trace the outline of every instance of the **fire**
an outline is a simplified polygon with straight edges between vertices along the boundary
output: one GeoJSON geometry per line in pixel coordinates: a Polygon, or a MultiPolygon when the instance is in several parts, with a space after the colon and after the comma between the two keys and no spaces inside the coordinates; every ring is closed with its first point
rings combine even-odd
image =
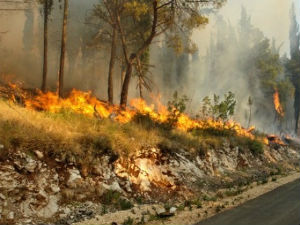
{"type": "MultiPolygon", "coordinates": [[[[110,118],[121,123],[127,123],[133,120],[134,117],[138,114],[147,115],[154,121],[160,123],[165,123],[169,121],[172,116],[165,105],[161,104],[158,98],[155,99],[155,104],[148,105],[144,99],[135,99],[131,100],[130,105],[126,110],[121,110],[117,105],[110,105],[105,102],[101,101],[94,96],[93,96],[91,92],[85,92],[73,89],[67,98],[59,98],[57,93],[51,92],[43,93],[39,90],[36,95],[32,97],[27,97],[30,95],[23,95],[25,108],[36,110],[46,111],[54,113],[60,112],[62,109],[71,110],[77,113],[92,117],[95,116],[98,118],[110,118]]],[[[207,119],[201,119],[201,120],[192,118],[186,114],[181,114],[175,110],[175,114],[177,114],[177,119],[174,124],[177,129],[184,131],[188,131],[194,129],[204,129],[213,128],[221,130],[227,129],[235,131],[237,135],[248,137],[254,139],[252,132],[255,128],[245,129],[239,123],[232,121],[228,121],[216,120],[211,118],[207,119]]],[[[10,88],[15,89],[18,87],[10,84],[10,88]]]]}
{"type": "Polygon", "coordinates": [[[281,138],[276,135],[272,134],[270,135],[268,135],[265,139],[265,143],[270,144],[275,144],[283,146],[287,145],[281,140],[281,138]]]}
{"type": "Polygon", "coordinates": [[[280,116],[283,117],[285,113],[284,112],[283,108],[281,104],[278,90],[275,90],[275,94],[274,92],[273,97],[275,109],[280,116]]]}
{"type": "Polygon", "coordinates": [[[107,118],[111,113],[104,103],[101,102],[92,96],[91,92],[83,92],[76,90],[72,90],[68,98],[63,99],[59,98],[56,93],[50,92],[45,93],[39,92],[37,96],[32,99],[25,99],[25,106],[31,109],[47,111],[51,112],[56,113],[64,109],[69,109],[75,112],[86,115],[92,116],[95,112],[95,110],[99,113],[101,117],[107,118]]]}

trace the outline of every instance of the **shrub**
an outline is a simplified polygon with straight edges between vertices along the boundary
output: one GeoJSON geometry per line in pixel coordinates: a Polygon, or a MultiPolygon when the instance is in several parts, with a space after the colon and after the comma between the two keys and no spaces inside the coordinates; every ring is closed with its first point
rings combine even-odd
{"type": "Polygon", "coordinates": [[[191,203],[194,205],[199,209],[200,208],[202,208],[202,203],[200,199],[199,198],[195,200],[191,203]]]}
{"type": "Polygon", "coordinates": [[[249,149],[252,153],[252,154],[257,156],[258,155],[263,153],[264,152],[263,147],[263,143],[257,140],[251,140],[251,138],[248,142],[248,145],[249,149]]]}
{"type": "Polygon", "coordinates": [[[207,96],[202,100],[202,107],[200,113],[201,113],[203,118],[212,117],[216,119],[228,120],[230,117],[234,115],[236,103],[235,96],[232,92],[227,92],[229,93],[224,95],[224,100],[220,101],[220,96],[219,96],[215,94],[213,98],[213,104],[211,99],[207,96]]]}
{"type": "Polygon", "coordinates": [[[137,113],[134,117],[132,121],[137,124],[141,125],[144,129],[150,130],[152,129],[159,128],[166,129],[170,127],[166,126],[166,124],[163,124],[153,120],[149,114],[147,114],[137,113]]]}
{"type": "Polygon", "coordinates": [[[119,200],[121,195],[120,193],[116,191],[109,190],[103,195],[102,200],[103,204],[108,205],[112,204],[116,204],[119,200]]]}
{"type": "Polygon", "coordinates": [[[174,126],[177,123],[178,119],[182,113],[184,113],[186,109],[186,105],[189,100],[186,95],[181,96],[181,97],[179,96],[177,91],[175,91],[173,95],[173,99],[172,100],[168,102],[168,108],[169,114],[168,123],[170,126],[174,126]]]}
{"type": "Polygon", "coordinates": [[[209,127],[211,128],[199,129],[199,128],[191,130],[191,133],[195,136],[207,136],[224,137],[230,137],[237,134],[236,133],[235,130],[229,129],[218,129],[213,127],[209,127]]]}
{"type": "Polygon", "coordinates": [[[130,217],[129,217],[121,224],[124,225],[133,225],[134,224],[134,220],[130,217]]]}
{"type": "Polygon", "coordinates": [[[254,139],[253,141],[251,138],[246,137],[242,137],[236,136],[238,137],[231,138],[231,145],[235,146],[239,146],[241,149],[242,150],[249,149],[255,157],[263,153],[264,151],[264,146],[262,142],[258,140],[254,139]]]}
{"type": "Polygon", "coordinates": [[[263,184],[269,183],[268,182],[268,181],[267,177],[264,177],[261,182],[263,184]]]}
{"type": "Polygon", "coordinates": [[[215,196],[211,196],[211,197],[207,195],[204,195],[203,198],[204,201],[217,201],[217,197],[215,196]]]}
{"type": "Polygon", "coordinates": [[[120,209],[123,210],[127,210],[133,208],[133,204],[129,201],[125,199],[121,198],[119,202],[120,209]]]}

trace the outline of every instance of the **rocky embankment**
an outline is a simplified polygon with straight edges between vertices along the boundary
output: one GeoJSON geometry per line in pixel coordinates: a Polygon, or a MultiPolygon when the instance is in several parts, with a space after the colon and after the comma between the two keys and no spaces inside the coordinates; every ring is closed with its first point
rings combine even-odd
{"type": "MultiPolygon", "coordinates": [[[[76,161],[70,156],[52,156],[46,155],[41,151],[34,151],[34,154],[27,154],[17,151],[8,155],[7,160],[0,163],[0,206],[1,224],[70,224],[110,212],[129,208],[134,204],[180,202],[202,195],[211,195],[221,189],[243,185],[273,175],[297,169],[297,161],[300,157],[299,152],[286,146],[275,149],[266,146],[264,154],[257,156],[253,155],[250,151],[231,146],[224,140],[223,148],[217,149],[210,149],[204,154],[196,156],[191,152],[180,150],[174,151],[150,147],[145,148],[129,158],[117,158],[108,155],[100,157],[95,164],[90,166],[90,169],[77,165],[76,161]]],[[[1,146],[2,152],[6,146],[1,146]]]]}

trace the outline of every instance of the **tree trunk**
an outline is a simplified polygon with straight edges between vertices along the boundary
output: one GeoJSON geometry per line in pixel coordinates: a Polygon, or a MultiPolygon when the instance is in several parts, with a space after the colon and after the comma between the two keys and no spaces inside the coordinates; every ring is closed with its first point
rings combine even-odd
{"type": "Polygon", "coordinates": [[[47,81],[47,77],[48,63],[47,64],[48,56],[48,0],[45,0],[44,7],[44,43],[43,68],[42,86],[41,88],[42,92],[46,92],[47,81]]]}
{"type": "Polygon", "coordinates": [[[128,93],[130,81],[132,73],[133,63],[131,60],[127,65],[125,77],[122,88],[120,103],[121,108],[124,109],[126,108],[127,102],[128,93]]]}
{"type": "Polygon", "coordinates": [[[110,104],[113,104],[113,77],[114,69],[116,54],[116,47],[117,37],[117,33],[115,28],[113,28],[112,40],[111,47],[111,55],[109,67],[108,80],[108,100],[110,104]]]}
{"type": "Polygon", "coordinates": [[[250,128],[252,116],[252,107],[250,106],[249,118],[248,123],[248,128],[250,128]]]}
{"type": "Polygon", "coordinates": [[[151,31],[148,38],[147,38],[143,44],[136,52],[136,53],[131,54],[129,58],[128,57],[128,50],[126,42],[125,35],[122,28],[120,20],[120,16],[117,16],[117,23],[120,35],[120,38],[122,43],[123,51],[126,62],[126,73],[122,89],[120,103],[121,108],[126,108],[127,102],[128,93],[131,76],[132,75],[133,63],[135,59],[145,52],[145,51],[151,44],[153,40],[156,35],[156,27],[158,23],[158,2],[159,1],[155,0],[153,2],[153,19],[151,31]]]}
{"type": "Polygon", "coordinates": [[[59,97],[62,97],[63,95],[63,90],[64,82],[63,84],[64,78],[64,71],[65,57],[65,53],[67,34],[67,27],[68,9],[68,0],[64,0],[64,11],[63,24],[62,33],[61,46],[60,65],[59,74],[59,78],[58,91],[59,97]]]}
{"type": "Polygon", "coordinates": [[[294,104],[295,116],[295,133],[296,135],[299,134],[299,124],[300,108],[300,90],[299,90],[296,88],[294,100],[294,104]]]}
{"type": "Polygon", "coordinates": [[[139,82],[138,80],[139,84],[138,82],[139,92],[140,98],[143,99],[143,86],[142,82],[143,82],[141,77],[139,77],[139,82]]]}
{"type": "Polygon", "coordinates": [[[124,68],[122,68],[121,73],[121,90],[122,90],[123,85],[125,77],[126,71],[126,69],[124,68]]]}

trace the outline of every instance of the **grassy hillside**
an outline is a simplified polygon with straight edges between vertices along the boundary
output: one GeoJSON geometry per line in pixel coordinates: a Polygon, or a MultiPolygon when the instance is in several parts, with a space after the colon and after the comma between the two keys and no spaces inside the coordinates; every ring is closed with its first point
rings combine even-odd
{"type": "Polygon", "coordinates": [[[4,145],[4,150],[1,151],[1,159],[5,160],[9,152],[18,150],[30,153],[36,150],[40,150],[50,157],[54,158],[58,155],[61,157],[75,157],[77,164],[83,164],[90,165],[97,155],[109,154],[112,158],[116,158],[120,155],[125,157],[142,148],[148,146],[157,146],[165,150],[174,151],[181,149],[203,156],[208,148],[217,148],[221,146],[225,137],[233,145],[238,145],[249,149],[255,154],[262,153],[263,147],[261,142],[247,138],[239,137],[229,130],[222,131],[212,129],[200,130],[196,130],[189,132],[181,131],[161,124],[157,124],[144,115],[137,115],[133,121],[125,124],[121,124],[110,119],[98,119],[74,113],[66,110],[59,113],[39,112],[27,109],[4,100],[0,100],[0,143],[4,145]]]}

